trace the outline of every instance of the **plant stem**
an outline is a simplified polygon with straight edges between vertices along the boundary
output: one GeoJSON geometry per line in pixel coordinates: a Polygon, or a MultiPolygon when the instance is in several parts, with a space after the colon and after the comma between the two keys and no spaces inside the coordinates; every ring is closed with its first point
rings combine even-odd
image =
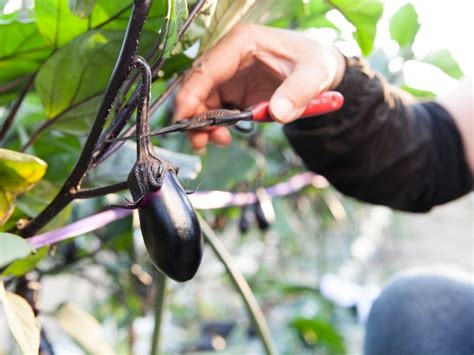
{"type": "Polygon", "coordinates": [[[165,295],[166,283],[166,277],[161,272],[157,271],[155,273],[156,287],[156,291],[154,307],[154,317],[155,323],[153,331],[150,355],[158,355],[160,346],[159,342],[160,338],[160,332],[162,316],[163,307],[165,295]]]}
{"type": "Polygon", "coordinates": [[[269,329],[263,314],[250,287],[241,273],[236,267],[230,255],[217,235],[203,218],[199,217],[200,224],[206,241],[211,247],[216,255],[225,267],[226,271],[235,287],[241,296],[243,301],[260,337],[263,346],[267,354],[276,354],[269,329]]]}
{"type": "Polygon", "coordinates": [[[112,193],[122,191],[128,188],[128,183],[125,181],[102,187],[78,190],[78,191],[72,194],[75,199],[84,199],[102,196],[112,193]]]}
{"type": "Polygon", "coordinates": [[[3,94],[15,88],[24,82],[26,77],[26,80],[28,80],[28,75],[25,76],[19,77],[10,82],[6,83],[2,86],[0,86],[0,94],[3,94]]]}
{"type": "Polygon", "coordinates": [[[142,80],[141,78],[139,100],[137,108],[137,114],[136,125],[139,138],[137,144],[137,162],[146,162],[149,155],[153,150],[153,147],[148,136],[150,130],[149,127],[149,104],[151,97],[151,81],[152,79],[151,70],[148,64],[144,58],[137,56],[135,59],[135,64],[140,69],[142,80]]]}
{"type": "Polygon", "coordinates": [[[106,89],[105,94],[78,160],[58,194],[44,210],[35,218],[27,224],[21,233],[25,238],[34,234],[46,224],[73,200],[72,190],[77,190],[84,176],[87,171],[98,140],[99,139],[107,118],[121,86],[132,70],[138,46],[140,36],[151,4],[151,0],[135,0],[123,43],[120,54],[106,89]]]}
{"type": "Polygon", "coordinates": [[[0,140],[7,136],[6,134],[13,122],[26,95],[31,88],[34,82],[35,76],[36,75],[32,75],[27,82],[20,92],[15,102],[9,112],[1,128],[0,133],[0,140]]]}

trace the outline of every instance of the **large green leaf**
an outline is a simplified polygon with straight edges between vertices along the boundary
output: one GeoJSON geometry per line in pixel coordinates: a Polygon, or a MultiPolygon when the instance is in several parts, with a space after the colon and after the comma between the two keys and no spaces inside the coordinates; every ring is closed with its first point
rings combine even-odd
{"type": "MultiPolygon", "coordinates": [[[[35,8],[37,23],[40,32],[49,46],[53,48],[61,47],[81,34],[90,30],[106,25],[114,29],[124,29],[128,20],[129,9],[130,11],[133,1],[129,0],[119,0],[115,1],[103,0],[98,0],[89,16],[82,18],[77,16],[69,10],[68,0],[41,0],[36,3],[35,8]],[[112,22],[118,21],[117,24],[112,22]]],[[[90,9],[86,5],[83,11],[85,15],[90,9]]]]}
{"type": "Polygon", "coordinates": [[[41,0],[35,4],[35,11],[37,23],[40,32],[49,46],[55,48],[62,46],[80,34],[86,32],[89,28],[89,23],[88,19],[83,19],[76,16],[68,9],[68,0],[41,0]]]}
{"type": "Polygon", "coordinates": [[[5,266],[18,259],[24,258],[29,255],[34,251],[30,244],[23,238],[13,234],[7,233],[0,233],[0,268],[5,266]]]}
{"type": "Polygon", "coordinates": [[[47,57],[51,50],[47,46],[40,34],[39,34],[35,23],[21,23],[16,21],[5,24],[0,24],[0,84],[8,82],[20,76],[34,72],[38,68],[40,61],[47,57]]]}
{"type": "Polygon", "coordinates": [[[433,51],[429,53],[423,60],[423,61],[433,65],[439,68],[448,75],[456,79],[460,79],[464,75],[458,63],[454,58],[450,52],[450,51],[446,49],[441,50],[433,51]]]}
{"type": "MultiPolygon", "coordinates": [[[[123,31],[101,30],[94,30],[82,35],[61,48],[42,65],[35,80],[37,91],[45,108],[46,118],[55,119],[54,128],[64,129],[67,133],[80,134],[88,131],[91,122],[101,101],[101,96],[108,82],[120,50],[124,35],[123,31]]],[[[144,32],[141,39],[140,52],[147,52],[155,39],[156,35],[152,32],[144,32]]]]}
{"type": "Polygon", "coordinates": [[[123,33],[119,31],[99,31],[90,31],[59,50],[43,64],[35,80],[36,88],[45,108],[47,118],[55,117],[70,107],[75,107],[99,94],[107,84],[123,39],[123,33]]]}
{"type": "Polygon", "coordinates": [[[392,17],[390,21],[390,33],[392,38],[399,43],[400,47],[404,47],[408,46],[412,44],[419,30],[420,26],[418,19],[418,15],[413,4],[406,4],[399,9],[392,17]]]}
{"type": "Polygon", "coordinates": [[[16,196],[23,193],[35,185],[45,174],[47,166],[45,162],[33,156],[12,151],[0,148],[0,180],[2,183],[0,187],[0,225],[4,224],[13,211],[14,205],[14,201],[16,196]]]}
{"type": "Polygon", "coordinates": [[[37,354],[39,349],[40,339],[40,323],[35,317],[33,310],[25,299],[11,292],[5,290],[3,283],[0,280],[0,300],[2,301],[8,325],[23,354],[37,354]]]}
{"type": "Polygon", "coordinates": [[[372,50],[375,37],[377,24],[382,15],[383,9],[383,4],[381,0],[361,0],[357,1],[347,0],[328,0],[328,3],[334,7],[344,15],[344,17],[356,27],[354,37],[358,43],[361,50],[364,55],[368,55],[372,50]]]}

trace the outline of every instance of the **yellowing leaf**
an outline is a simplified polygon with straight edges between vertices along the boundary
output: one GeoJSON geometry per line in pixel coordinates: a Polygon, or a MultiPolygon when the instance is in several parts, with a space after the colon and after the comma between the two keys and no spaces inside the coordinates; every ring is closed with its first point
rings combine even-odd
{"type": "Polygon", "coordinates": [[[33,156],[5,149],[0,148],[0,226],[4,224],[10,216],[13,211],[15,197],[23,193],[33,187],[44,175],[48,165],[40,159],[33,156]]]}
{"type": "Polygon", "coordinates": [[[101,355],[106,354],[114,354],[114,350],[107,342],[103,334],[100,324],[94,317],[84,310],[73,304],[64,304],[55,314],[61,328],[83,347],[88,353],[101,355]]]}
{"type": "Polygon", "coordinates": [[[212,1],[208,1],[208,5],[203,13],[205,17],[201,17],[204,26],[206,30],[201,42],[201,52],[204,52],[216,44],[228,31],[234,27],[251,8],[255,4],[257,0],[214,0],[212,1]]]}
{"type": "Polygon", "coordinates": [[[40,339],[40,323],[35,317],[32,309],[25,299],[11,292],[5,290],[3,283],[0,280],[0,300],[3,304],[6,317],[9,328],[13,335],[23,354],[37,354],[39,349],[40,339]]]}
{"type": "Polygon", "coordinates": [[[292,7],[297,5],[277,0],[208,0],[197,19],[193,22],[192,27],[190,32],[195,33],[187,40],[192,40],[195,38],[202,37],[200,51],[202,53],[206,51],[216,44],[221,38],[239,22],[258,23],[265,23],[269,21],[280,17],[288,11],[288,7],[292,7]]]}

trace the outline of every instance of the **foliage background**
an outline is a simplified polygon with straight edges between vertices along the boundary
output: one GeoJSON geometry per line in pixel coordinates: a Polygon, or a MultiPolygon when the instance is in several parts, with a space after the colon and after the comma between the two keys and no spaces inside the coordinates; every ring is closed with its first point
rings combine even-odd
{"type": "MultiPolygon", "coordinates": [[[[0,231],[10,231],[18,219],[33,217],[50,201],[72,167],[96,110],[120,48],[131,2],[45,0],[16,2],[0,0],[0,115],[5,119],[29,80],[32,84],[7,135],[0,142],[2,148],[19,151],[41,130],[25,151],[43,160],[48,166],[43,178],[37,160],[24,162],[11,173],[11,161],[4,151],[0,156],[1,212],[11,210],[12,214],[0,231]],[[33,169],[38,175],[32,181],[17,176],[33,176],[24,169],[33,169]],[[14,210],[10,208],[17,194],[14,210]]],[[[331,189],[309,188],[292,196],[272,200],[278,218],[269,231],[262,232],[254,224],[247,234],[240,233],[238,227],[241,210],[237,208],[207,212],[203,215],[219,233],[238,267],[247,278],[268,320],[278,351],[282,353],[355,353],[360,351],[361,322],[377,289],[366,275],[370,259],[380,245],[384,232],[394,216],[385,208],[370,208],[344,198],[331,189]]],[[[420,1],[350,1],[260,1],[242,16],[240,12],[250,2],[242,1],[220,1],[218,15],[198,18],[163,70],[163,76],[153,84],[153,98],[163,92],[170,78],[188,68],[198,51],[196,40],[201,41],[201,48],[212,45],[230,24],[240,20],[265,22],[275,26],[307,30],[328,44],[336,43],[347,55],[367,55],[372,66],[384,74],[390,81],[421,98],[430,98],[447,91],[466,73],[471,73],[472,49],[465,46],[462,17],[469,11],[458,11],[446,16],[441,5],[427,5],[420,1]],[[442,18],[446,25],[434,31],[433,18],[442,18]]],[[[36,282],[41,275],[40,321],[57,353],[76,353],[84,350],[113,349],[119,353],[148,352],[153,329],[154,271],[147,260],[136,218],[126,218],[99,230],[32,254],[2,233],[0,254],[3,268],[2,278],[12,291],[25,279],[36,282]],[[101,336],[83,339],[80,330],[102,327],[101,336]]],[[[162,351],[169,352],[222,349],[229,353],[262,352],[261,346],[239,298],[229,283],[222,266],[207,248],[203,263],[195,279],[185,284],[168,283],[161,339],[162,351]]],[[[199,189],[245,191],[283,181],[303,168],[291,150],[277,125],[266,125],[253,137],[235,134],[235,142],[229,149],[209,148],[201,158],[202,169],[199,175],[181,174],[193,187],[200,183],[199,189]],[[229,160],[240,162],[229,167],[229,160]]],[[[128,144],[108,161],[90,173],[87,186],[99,186],[123,180],[133,163],[134,147],[128,144]]],[[[119,194],[90,200],[76,201],[45,228],[52,229],[102,210],[106,205],[121,200],[119,194]]],[[[141,41],[141,52],[149,53],[167,11],[166,2],[155,1],[141,41]]],[[[172,151],[193,154],[184,135],[174,135],[155,141],[157,145],[172,151]]],[[[0,321],[0,352],[19,352],[4,324],[0,321]]],[[[152,116],[152,125],[158,127],[168,123],[172,106],[170,101],[152,116]]],[[[175,1],[175,5],[174,32],[185,18],[184,1],[175,1]]],[[[18,318],[31,317],[25,309],[18,318]]],[[[458,1],[458,9],[468,5],[458,1]]]]}

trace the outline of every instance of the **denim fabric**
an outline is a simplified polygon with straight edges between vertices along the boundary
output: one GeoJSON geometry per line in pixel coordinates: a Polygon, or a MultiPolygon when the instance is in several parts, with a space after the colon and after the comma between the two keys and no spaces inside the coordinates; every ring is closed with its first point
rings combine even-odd
{"type": "Polygon", "coordinates": [[[471,279],[458,279],[436,274],[419,274],[417,275],[407,275],[394,280],[385,288],[372,307],[367,323],[365,343],[365,355],[474,355],[474,284],[471,279]]]}

